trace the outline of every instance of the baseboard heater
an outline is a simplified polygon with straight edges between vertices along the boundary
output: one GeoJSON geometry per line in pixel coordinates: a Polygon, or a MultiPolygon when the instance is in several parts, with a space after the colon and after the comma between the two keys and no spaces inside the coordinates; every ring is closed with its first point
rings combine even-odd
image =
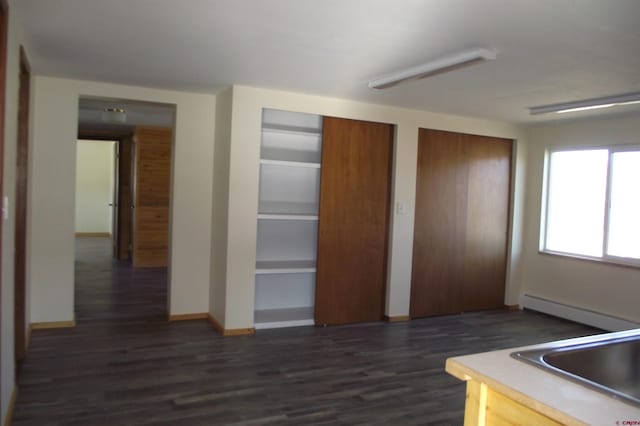
{"type": "Polygon", "coordinates": [[[640,324],[635,322],[590,310],[552,301],[535,296],[525,294],[520,297],[520,305],[524,308],[544,313],[610,331],[619,331],[637,328],[640,328],[640,324]]]}

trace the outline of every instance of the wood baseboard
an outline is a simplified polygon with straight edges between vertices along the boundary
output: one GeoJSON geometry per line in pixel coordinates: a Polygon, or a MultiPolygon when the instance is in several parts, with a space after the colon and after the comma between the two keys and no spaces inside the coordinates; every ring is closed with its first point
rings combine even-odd
{"type": "Polygon", "coordinates": [[[12,422],[12,419],[15,408],[15,406],[17,399],[18,389],[17,384],[14,383],[13,388],[5,417],[3,420],[3,426],[10,426],[12,422]]]}
{"type": "Polygon", "coordinates": [[[511,311],[519,310],[520,308],[521,307],[517,304],[513,305],[505,305],[505,309],[511,311]]]}
{"type": "Polygon", "coordinates": [[[385,321],[390,322],[397,322],[410,321],[411,319],[412,318],[408,315],[401,315],[389,316],[385,315],[384,317],[385,321]]]}
{"type": "Polygon", "coordinates": [[[77,237],[102,237],[111,238],[111,233],[105,232],[76,232],[75,235],[77,237]]]}
{"type": "Polygon", "coordinates": [[[69,321],[61,321],[43,322],[39,322],[31,323],[30,330],[45,329],[65,328],[76,327],[76,322],[74,319],[69,321]]]}
{"type": "Polygon", "coordinates": [[[210,314],[208,314],[208,320],[212,326],[216,331],[222,335],[224,335],[224,327],[210,314]]]}
{"type": "Polygon", "coordinates": [[[25,344],[25,353],[28,349],[30,345],[30,342],[33,328],[33,324],[30,323],[28,327],[27,332],[25,344]]]}
{"type": "Polygon", "coordinates": [[[169,321],[180,321],[197,320],[206,319],[210,318],[208,313],[191,313],[189,314],[179,314],[169,315],[168,318],[169,321]]]}
{"type": "Polygon", "coordinates": [[[233,336],[254,335],[255,333],[255,328],[226,329],[215,319],[212,315],[208,314],[207,317],[212,326],[217,332],[226,337],[229,336],[233,336]]]}

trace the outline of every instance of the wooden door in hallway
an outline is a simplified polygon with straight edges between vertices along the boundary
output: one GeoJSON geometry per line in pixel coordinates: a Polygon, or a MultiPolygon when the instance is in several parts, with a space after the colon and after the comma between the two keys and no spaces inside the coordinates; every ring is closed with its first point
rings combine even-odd
{"type": "Polygon", "coordinates": [[[112,198],[109,207],[111,207],[111,234],[112,254],[113,258],[118,258],[118,249],[120,236],[119,235],[119,188],[120,185],[119,180],[119,160],[120,142],[116,140],[113,146],[113,157],[112,194],[112,198]]]}
{"type": "Polygon", "coordinates": [[[323,124],[322,165],[320,197],[315,314],[315,324],[339,324],[381,320],[383,315],[386,278],[391,163],[393,140],[393,125],[325,117],[323,124]]]}
{"type": "Polygon", "coordinates": [[[134,140],[134,192],[132,258],[134,267],[163,267],[168,265],[168,243],[170,196],[171,157],[172,143],[172,129],[166,128],[141,126],[136,128],[134,140]]]}
{"type": "Polygon", "coordinates": [[[20,55],[20,78],[18,108],[18,125],[16,169],[15,231],[14,244],[15,249],[14,260],[14,295],[15,299],[14,316],[14,333],[15,355],[17,363],[22,361],[26,354],[26,263],[26,243],[28,198],[27,194],[28,182],[28,140],[30,101],[30,67],[24,50],[21,46],[20,55]]]}
{"type": "Polygon", "coordinates": [[[118,182],[118,191],[117,214],[118,218],[117,229],[117,244],[115,257],[120,260],[131,260],[132,222],[132,174],[133,166],[132,162],[133,136],[127,136],[120,139],[119,145],[118,162],[118,172],[117,176],[118,182]]]}
{"type": "MultiPolygon", "coordinates": [[[[8,5],[7,0],[0,0],[0,81],[3,82],[0,86],[0,188],[3,188],[4,164],[4,146],[5,112],[6,70],[7,51],[8,17],[8,5]]],[[[2,241],[3,223],[3,218],[0,222],[0,241],[2,241]]],[[[2,317],[2,299],[0,290],[0,320],[2,317]]],[[[2,244],[0,244],[0,259],[2,259],[2,244]]],[[[0,354],[3,353],[1,340],[0,342],[0,354]]],[[[0,277],[2,277],[2,268],[0,263],[0,277]]]]}
{"type": "Polygon", "coordinates": [[[433,130],[421,129],[419,137],[410,315],[420,317],[496,308],[504,306],[509,215],[512,140],[433,130]]]}

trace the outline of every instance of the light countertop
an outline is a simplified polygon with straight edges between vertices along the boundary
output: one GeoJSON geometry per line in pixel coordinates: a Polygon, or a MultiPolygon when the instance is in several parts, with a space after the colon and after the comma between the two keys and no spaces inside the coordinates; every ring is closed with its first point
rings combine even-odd
{"type": "MultiPolygon", "coordinates": [[[[628,403],[622,402],[611,397],[543,370],[511,357],[511,352],[540,348],[549,344],[543,344],[456,357],[447,359],[446,371],[464,381],[472,379],[485,383],[491,388],[530,408],[564,424],[573,425],[640,425],[640,408],[628,403]]],[[[578,344],[593,339],[588,336],[553,343],[578,344]]],[[[604,334],[601,336],[620,337],[634,333],[640,334],[640,330],[604,334]]]]}

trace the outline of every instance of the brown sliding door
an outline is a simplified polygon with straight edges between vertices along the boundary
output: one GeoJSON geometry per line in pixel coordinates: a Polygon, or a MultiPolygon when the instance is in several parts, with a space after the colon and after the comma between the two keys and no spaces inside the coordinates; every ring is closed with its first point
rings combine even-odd
{"type": "Polygon", "coordinates": [[[466,186],[467,170],[464,166],[463,145],[460,136],[454,133],[427,131],[421,129],[418,150],[412,280],[412,285],[410,313],[412,317],[417,317],[455,312],[461,312],[462,273],[463,267],[462,257],[463,233],[458,231],[465,227],[466,217],[466,190],[458,189],[466,186]]]}
{"type": "Polygon", "coordinates": [[[421,129],[419,136],[411,298],[410,314],[413,318],[503,307],[506,266],[510,190],[511,140],[441,131],[421,129]]]}
{"type": "Polygon", "coordinates": [[[393,125],[325,117],[323,124],[322,169],[321,176],[315,318],[316,325],[339,324],[381,320],[383,313],[386,275],[388,226],[390,194],[390,178],[393,132],[393,125]]]}

